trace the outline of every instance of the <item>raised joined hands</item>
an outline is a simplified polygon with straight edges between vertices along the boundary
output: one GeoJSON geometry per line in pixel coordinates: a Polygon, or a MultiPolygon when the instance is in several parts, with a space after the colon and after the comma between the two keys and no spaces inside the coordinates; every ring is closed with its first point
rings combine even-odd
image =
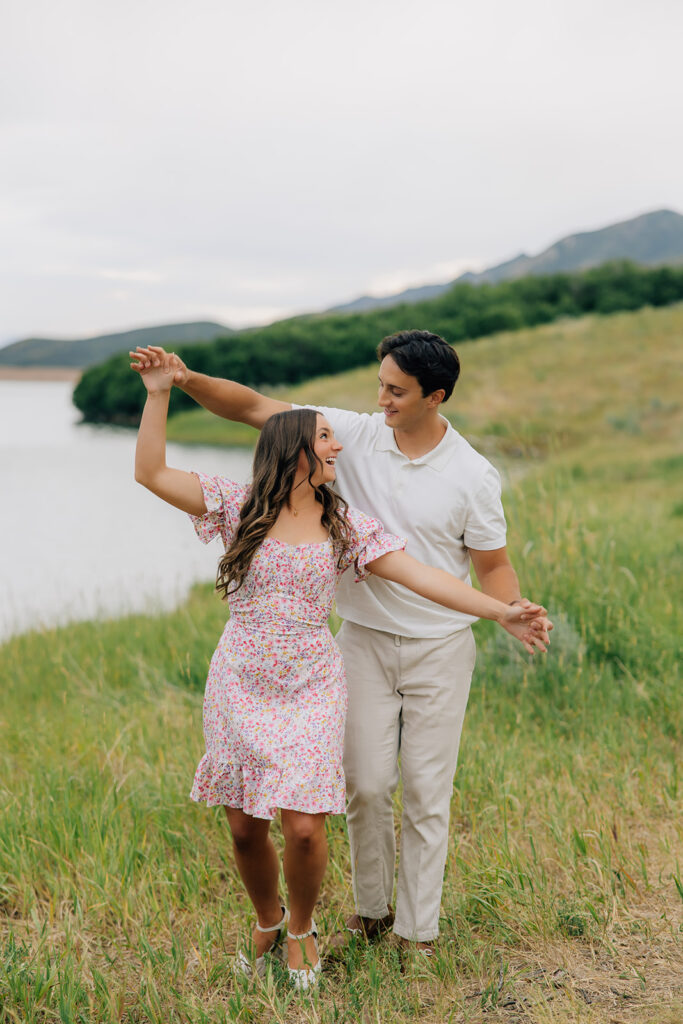
{"type": "Polygon", "coordinates": [[[186,382],[188,375],[188,368],[176,353],[167,353],[163,347],[151,345],[147,347],[137,347],[135,351],[128,352],[132,360],[130,367],[140,374],[148,391],[161,391],[170,390],[173,384],[181,386],[186,382]]]}

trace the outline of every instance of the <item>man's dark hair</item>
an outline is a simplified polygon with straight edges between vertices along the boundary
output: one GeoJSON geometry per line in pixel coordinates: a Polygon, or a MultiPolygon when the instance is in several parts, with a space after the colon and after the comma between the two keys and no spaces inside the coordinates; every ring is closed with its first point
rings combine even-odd
{"type": "Polygon", "coordinates": [[[418,379],[424,397],[440,389],[444,390],[444,402],[450,397],[460,372],[460,363],[455,350],[441,337],[428,331],[414,330],[407,330],[385,337],[377,346],[377,355],[380,362],[389,354],[403,372],[418,379]]]}

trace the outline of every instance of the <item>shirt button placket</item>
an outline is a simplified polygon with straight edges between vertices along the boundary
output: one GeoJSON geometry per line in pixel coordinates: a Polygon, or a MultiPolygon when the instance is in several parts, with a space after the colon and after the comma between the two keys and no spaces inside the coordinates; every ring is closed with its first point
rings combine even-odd
{"type": "Polygon", "coordinates": [[[401,494],[404,488],[405,474],[411,463],[407,460],[402,462],[396,475],[394,483],[394,494],[397,496],[401,494]]]}

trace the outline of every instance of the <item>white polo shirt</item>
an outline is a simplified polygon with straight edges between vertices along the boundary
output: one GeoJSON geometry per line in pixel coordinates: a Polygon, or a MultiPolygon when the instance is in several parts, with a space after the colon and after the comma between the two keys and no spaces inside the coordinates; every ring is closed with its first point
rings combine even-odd
{"type": "MultiPolygon", "coordinates": [[[[501,500],[501,487],[498,472],[442,417],[447,431],[439,444],[427,454],[412,460],[400,451],[382,413],[362,414],[334,408],[316,407],[327,418],[344,449],[337,463],[337,488],[349,504],[379,519],[388,531],[408,539],[407,552],[428,565],[444,569],[470,583],[468,548],[491,550],[506,546],[506,526],[501,500]]],[[[340,616],[363,626],[409,637],[434,638],[448,636],[477,620],[434,604],[399,585],[372,576],[363,583],[355,583],[352,572],[345,573],[338,588],[336,602],[340,616]]]]}

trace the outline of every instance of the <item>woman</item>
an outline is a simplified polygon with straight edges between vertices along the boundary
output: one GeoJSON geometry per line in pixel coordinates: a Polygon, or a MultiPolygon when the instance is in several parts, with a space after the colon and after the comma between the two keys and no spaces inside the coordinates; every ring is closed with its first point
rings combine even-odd
{"type": "Polygon", "coordinates": [[[275,414],[263,427],[255,453],[251,487],[166,467],[165,454],[166,418],[174,371],[169,358],[154,367],[134,362],[148,392],[136,447],[136,480],[169,503],[189,513],[203,542],[221,535],[226,552],[219,565],[217,586],[229,600],[231,616],[211,662],[204,703],[204,727],[207,751],[197,770],[191,797],[225,807],[233,839],[237,866],[258,917],[253,936],[253,961],[239,953],[238,965],[246,973],[265,971],[265,954],[279,949],[286,932],[286,957],[293,984],[303,990],[316,983],[320,967],[316,927],[312,916],[326,864],[325,814],[344,811],[344,782],[341,764],[346,697],[342,657],[327,625],[337,579],[353,564],[359,582],[370,572],[414,590],[429,599],[475,616],[495,619],[530,651],[544,650],[543,609],[528,602],[509,607],[440,570],[422,565],[404,552],[404,541],[385,532],[377,520],[352,509],[328,486],[335,480],[335,462],[343,449],[326,420],[310,408],[275,414]],[[278,862],[268,827],[279,808],[285,842],[284,871],[291,909],[285,910],[278,896],[278,862]]]}

